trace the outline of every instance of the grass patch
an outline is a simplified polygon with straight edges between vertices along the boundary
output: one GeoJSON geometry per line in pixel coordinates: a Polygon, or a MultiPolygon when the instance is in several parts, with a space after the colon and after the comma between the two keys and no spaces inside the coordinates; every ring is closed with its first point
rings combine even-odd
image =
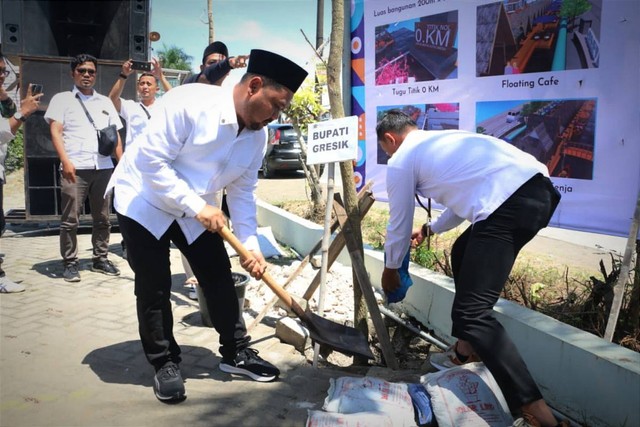
{"type": "MultiPolygon", "coordinates": [[[[593,273],[599,269],[595,266],[588,270],[575,267],[571,269],[547,256],[537,256],[526,252],[520,254],[505,285],[501,297],[547,315],[555,319],[601,337],[604,335],[613,297],[612,285],[615,284],[622,260],[620,255],[611,254],[611,265],[608,272],[602,260],[600,264],[600,274],[593,273]]],[[[452,230],[432,237],[428,247],[425,243],[412,251],[411,261],[427,268],[452,277],[450,261],[451,247],[461,231],[452,230]]],[[[638,324],[638,308],[637,295],[638,279],[633,286],[627,286],[613,342],[640,353],[640,328],[638,324]]],[[[362,222],[363,243],[377,250],[383,250],[389,218],[388,210],[371,208],[362,222]]],[[[277,206],[296,215],[310,220],[311,209],[309,201],[286,201],[277,206]]],[[[424,221],[424,218],[414,218],[414,228],[418,228],[424,221]]]]}

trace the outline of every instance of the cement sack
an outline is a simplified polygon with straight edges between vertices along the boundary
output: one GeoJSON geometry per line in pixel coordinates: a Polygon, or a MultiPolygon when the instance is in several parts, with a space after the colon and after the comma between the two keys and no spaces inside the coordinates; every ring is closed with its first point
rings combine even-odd
{"type": "Polygon", "coordinates": [[[333,427],[337,426],[344,427],[393,427],[392,419],[388,415],[374,412],[369,412],[346,414],[327,412],[316,410],[309,410],[306,427],[333,427]]]}
{"type": "Polygon", "coordinates": [[[478,427],[482,426],[501,427],[513,425],[513,420],[503,395],[495,380],[483,363],[470,363],[461,366],[422,376],[420,381],[425,387],[431,399],[431,404],[437,423],[439,427],[462,427],[469,426],[478,427]]]}
{"type": "Polygon", "coordinates": [[[414,410],[407,384],[401,383],[392,383],[373,377],[341,377],[337,379],[330,378],[330,386],[323,407],[324,411],[346,414],[369,412],[375,412],[387,415],[391,418],[394,427],[402,427],[415,426],[414,410]]]}

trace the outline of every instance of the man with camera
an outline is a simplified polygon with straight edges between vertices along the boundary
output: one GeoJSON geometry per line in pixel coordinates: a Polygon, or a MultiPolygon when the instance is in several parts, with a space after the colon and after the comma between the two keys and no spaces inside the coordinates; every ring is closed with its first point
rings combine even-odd
{"type": "Polygon", "coordinates": [[[151,117],[158,88],[158,82],[162,83],[162,87],[165,92],[169,91],[172,87],[164,75],[161,66],[155,58],[150,62],[151,70],[142,72],[136,83],[136,86],[139,102],[132,100],[126,100],[121,98],[122,93],[127,80],[131,75],[135,73],[135,63],[130,59],[123,63],[120,74],[108,95],[119,114],[126,121],[126,133],[125,148],[130,145],[139,134],[146,128],[148,121],[151,117]]]}
{"type": "Polygon", "coordinates": [[[191,83],[201,83],[221,86],[232,69],[243,68],[247,66],[248,55],[241,55],[229,57],[227,45],[220,41],[215,41],[208,45],[203,52],[202,64],[200,66],[200,73],[189,76],[185,79],[184,84],[191,83]]]}
{"type": "Polygon", "coordinates": [[[89,198],[92,221],[92,241],[93,249],[91,270],[115,277],[120,274],[119,269],[107,258],[111,225],[109,217],[110,197],[104,198],[104,193],[114,168],[112,155],[119,159],[122,154],[123,147],[118,132],[113,131],[122,128],[122,123],[110,99],[94,90],[97,74],[97,59],[89,54],[80,54],[71,60],[71,76],[75,85],[72,90],[54,95],[45,114],[45,120],[49,123],[53,145],[60,159],[61,185],[61,204],[62,212],[60,230],[60,249],[64,265],[63,279],[67,282],[77,282],[81,280],[79,270],[77,236],[80,215],[86,198],[89,198]],[[114,144],[114,148],[104,149],[107,144],[114,144]]]}
{"type": "MultiPolygon", "coordinates": [[[[164,92],[169,91],[172,87],[164,75],[157,59],[153,58],[151,62],[142,62],[129,59],[123,63],[120,74],[109,93],[109,97],[125,124],[126,132],[126,138],[124,144],[124,149],[132,144],[136,137],[144,131],[151,116],[159,87],[157,82],[161,82],[164,92]],[[122,99],[121,96],[127,80],[137,70],[142,72],[136,83],[136,88],[139,101],[122,99]]],[[[122,256],[126,259],[126,243],[122,239],[122,256]]]]}
{"type": "MultiPolygon", "coordinates": [[[[21,126],[32,113],[38,109],[39,103],[42,93],[32,93],[33,85],[29,85],[26,96],[21,102],[19,111],[15,104],[3,87],[6,78],[10,73],[6,68],[6,63],[3,56],[0,53],[0,167],[0,235],[3,233],[6,225],[5,221],[3,203],[3,189],[6,178],[4,165],[8,149],[9,142],[13,140],[18,130],[21,126]]],[[[1,266],[4,258],[0,258],[0,294],[5,293],[15,293],[24,291],[25,287],[22,285],[9,280],[1,266]]]]}

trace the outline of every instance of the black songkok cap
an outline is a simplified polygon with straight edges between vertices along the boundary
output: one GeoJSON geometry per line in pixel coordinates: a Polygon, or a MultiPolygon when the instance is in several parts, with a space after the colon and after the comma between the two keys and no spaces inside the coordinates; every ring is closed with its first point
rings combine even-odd
{"type": "Polygon", "coordinates": [[[268,51],[258,49],[254,49],[250,51],[249,63],[247,69],[247,73],[257,74],[269,78],[286,87],[295,93],[307,76],[308,74],[305,70],[290,60],[282,56],[268,51]]]}
{"type": "Polygon", "coordinates": [[[208,46],[204,51],[203,55],[202,64],[205,64],[207,57],[212,54],[217,53],[223,55],[227,58],[228,56],[228,48],[224,43],[219,41],[215,41],[208,46]]]}

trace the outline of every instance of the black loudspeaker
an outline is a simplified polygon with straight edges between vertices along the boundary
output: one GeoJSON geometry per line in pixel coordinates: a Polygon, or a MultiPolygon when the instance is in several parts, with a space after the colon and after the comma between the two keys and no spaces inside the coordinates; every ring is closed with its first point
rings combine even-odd
{"type": "Polygon", "coordinates": [[[121,61],[129,58],[142,61],[148,61],[149,41],[149,0],[85,0],[81,1],[43,0],[34,1],[16,0],[2,0],[2,52],[6,55],[59,57],[71,57],[83,53],[88,53],[100,59],[121,61]]]}
{"type": "Polygon", "coordinates": [[[130,0],[129,49],[129,57],[137,61],[147,61],[149,58],[149,21],[150,17],[149,8],[149,0],[130,0]]]}

